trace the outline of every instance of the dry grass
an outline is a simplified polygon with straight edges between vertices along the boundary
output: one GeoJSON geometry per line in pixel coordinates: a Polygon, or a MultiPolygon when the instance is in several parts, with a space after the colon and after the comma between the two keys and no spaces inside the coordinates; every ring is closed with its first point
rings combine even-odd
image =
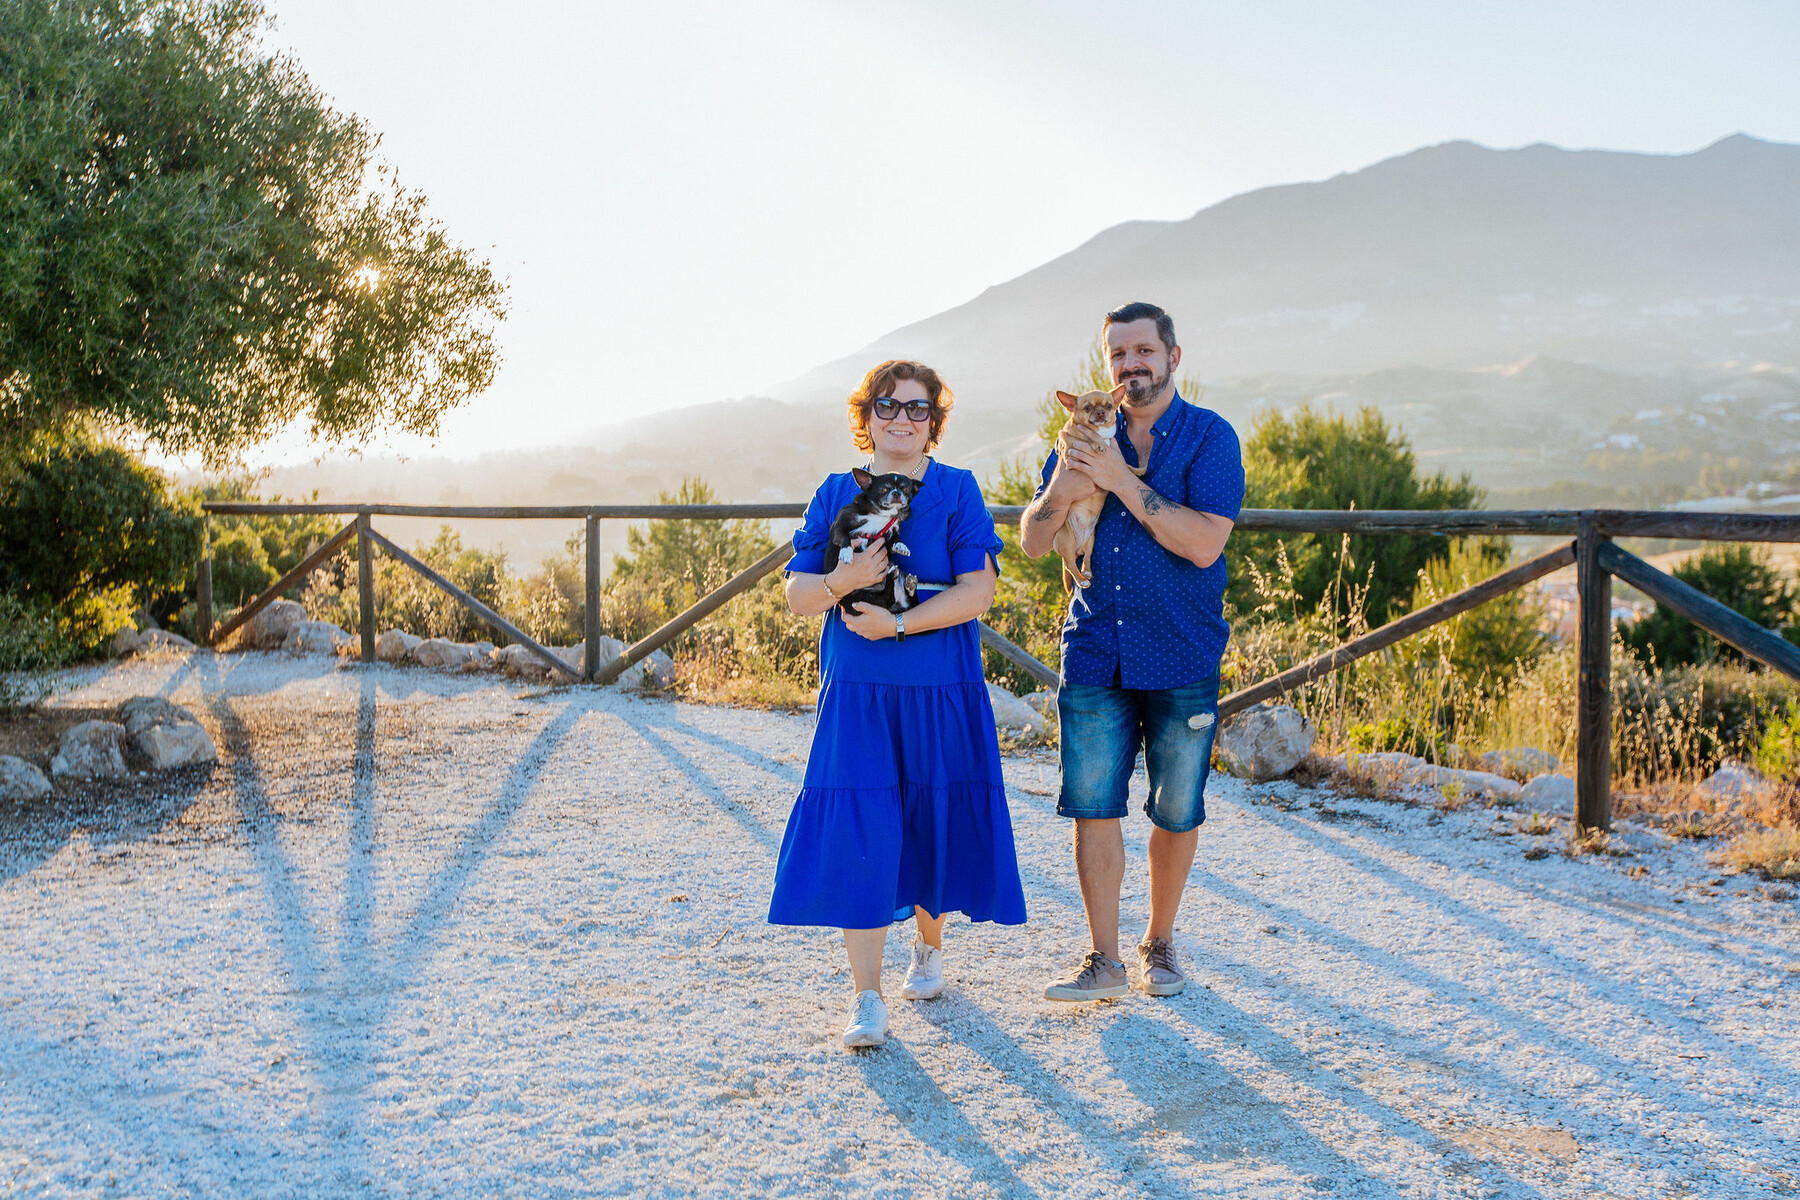
{"type": "Polygon", "coordinates": [[[1753,872],[1768,879],[1800,880],[1800,830],[1789,828],[1746,832],[1736,838],[1727,849],[1718,856],[1717,861],[1729,869],[1741,872],[1753,872]]]}

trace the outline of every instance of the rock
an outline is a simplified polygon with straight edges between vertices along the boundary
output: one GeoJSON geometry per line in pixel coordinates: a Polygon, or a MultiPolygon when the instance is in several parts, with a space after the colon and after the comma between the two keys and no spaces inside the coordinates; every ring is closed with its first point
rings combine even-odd
{"type": "Polygon", "coordinates": [[[1488,751],[1477,757],[1476,764],[1481,770],[1523,782],[1537,776],[1557,771],[1561,761],[1550,753],[1531,747],[1514,747],[1509,749],[1488,751]]]}
{"type": "Polygon", "coordinates": [[[128,626],[116,631],[109,643],[109,656],[116,658],[129,656],[137,652],[141,635],[136,628],[128,626]]]}
{"type": "Polygon", "coordinates": [[[1374,753],[1348,753],[1343,756],[1344,768],[1395,782],[1414,769],[1430,765],[1420,757],[1399,752],[1378,752],[1374,753]]]}
{"type": "Polygon", "coordinates": [[[465,645],[441,638],[430,638],[419,642],[412,650],[413,659],[425,667],[444,670],[463,670],[472,657],[472,652],[465,645]]]}
{"type": "Polygon", "coordinates": [[[1258,704],[1234,716],[1218,730],[1216,748],[1227,770],[1235,775],[1259,782],[1280,778],[1293,770],[1311,751],[1314,739],[1313,724],[1291,706],[1258,704]]]}
{"type": "Polygon", "coordinates": [[[242,638],[244,644],[255,649],[268,650],[282,648],[295,627],[306,622],[305,609],[300,603],[285,599],[277,599],[251,619],[244,628],[242,638]]]}
{"type": "Polygon", "coordinates": [[[57,778],[92,779],[113,779],[125,777],[128,772],[122,755],[127,733],[124,726],[109,721],[91,720],[79,724],[66,731],[51,765],[51,774],[57,778]]]}
{"type": "Polygon", "coordinates": [[[194,643],[180,635],[162,629],[153,629],[140,634],[137,639],[136,650],[139,654],[158,650],[183,651],[190,651],[196,648],[194,643]]]}
{"type": "Polygon", "coordinates": [[[474,669],[485,670],[497,669],[498,664],[496,659],[497,649],[494,643],[487,641],[480,641],[467,644],[475,658],[474,669]]]}
{"type": "Polygon", "coordinates": [[[132,745],[149,760],[152,769],[161,771],[197,764],[217,761],[217,750],[210,736],[201,725],[187,723],[153,724],[131,738],[132,745]]]}
{"type": "Polygon", "coordinates": [[[1771,787],[1770,781],[1756,770],[1738,761],[1728,759],[1721,763],[1717,770],[1696,786],[1698,792],[1718,803],[1728,806],[1735,801],[1750,799],[1758,796],[1771,787]]]}
{"type": "Polygon", "coordinates": [[[198,725],[198,721],[189,710],[162,697],[145,695],[133,697],[119,705],[118,716],[128,736],[134,737],[148,728],[158,725],[189,724],[198,725]]]}
{"type": "Polygon", "coordinates": [[[1459,795],[1509,801],[1516,801],[1522,790],[1517,782],[1488,772],[1467,770],[1422,764],[1401,776],[1401,783],[1410,786],[1422,786],[1444,791],[1455,789],[1459,795]]]}
{"type": "MultiPolygon", "coordinates": [[[[531,649],[521,644],[513,644],[495,651],[494,660],[508,677],[520,677],[530,679],[548,679],[552,673],[551,668],[531,649]]],[[[584,666],[585,642],[564,648],[546,647],[560,660],[568,664],[567,672],[558,676],[563,682],[571,682],[578,678],[584,666]]],[[[609,655],[603,644],[600,665],[604,667],[618,656],[624,645],[616,640],[608,638],[603,641],[612,643],[619,648],[609,655]]]]}
{"type": "MultiPolygon", "coordinates": [[[[657,650],[625,670],[615,682],[615,686],[658,689],[670,686],[674,679],[674,665],[671,657],[665,651],[657,650]]],[[[574,659],[575,671],[580,671],[580,657],[574,659]]]]}
{"type": "Polygon", "coordinates": [[[1014,735],[1043,731],[1046,719],[1034,708],[1002,686],[991,682],[986,685],[997,729],[1014,735]]]}
{"type": "Polygon", "coordinates": [[[1575,810],[1576,789],[1575,782],[1571,777],[1555,774],[1542,774],[1533,778],[1523,786],[1516,799],[1520,805],[1541,812],[1563,815],[1572,815],[1575,810]]]}
{"type": "Polygon", "coordinates": [[[1028,705],[1050,724],[1057,723],[1057,692],[1052,689],[1042,689],[1021,697],[1024,703],[1028,705]]]}
{"type": "Polygon", "coordinates": [[[34,764],[14,756],[0,756],[0,801],[23,801],[39,799],[52,792],[52,784],[34,764]]]}
{"type": "Polygon", "coordinates": [[[391,663],[405,661],[424,639],[403,630],[391,629],[380,634],[377,639],[375,650],[377,660],[391,663]]]}
{"type": "Polygon", "coordinates": [[[337,654],[348,649],[352,643],[351,635],[341,628],[331,623],[320,621],[301,621],[292,627],[282,645],[283,650],[295,655],[318,654],[337,654]]]}

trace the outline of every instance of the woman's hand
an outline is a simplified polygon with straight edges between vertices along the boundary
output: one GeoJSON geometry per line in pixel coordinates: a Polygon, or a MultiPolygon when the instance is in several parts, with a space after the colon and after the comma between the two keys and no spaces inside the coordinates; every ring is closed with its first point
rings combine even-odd
{"type": "Polygon", "coordinates": [[[896,621],[892,612],[865,602],[856,602],[851,605],[852,612],[841,613],[844,624],[853,632],[869,640],[880,640],[894,637],[896,633],[896,621]]]}
{"type": "Polygon", "coordinates": [[[885,537],[879,544],[854,552],[851,563],[837,565],[826,574],[825,579],[831,591],[840,597],[862,588],[874,586],[886,576],[890,563],[885,537]]]}

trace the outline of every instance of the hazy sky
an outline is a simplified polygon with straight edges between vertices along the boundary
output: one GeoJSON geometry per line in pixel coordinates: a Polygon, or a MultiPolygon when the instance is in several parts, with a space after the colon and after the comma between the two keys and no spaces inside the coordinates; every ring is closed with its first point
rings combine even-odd
{"type": "MultiPolygon", "coordinates": [[[[430,203],[454,239],[484,251],[512,288],[503,367],[493,389],[447,419],[437,449],[455,455],[556,441],[641,411],[753,394],[1028,270],[1125,219],[1183,217],[1232,194],[1272,184],[1321,178],[1447,139],[1686,153],[1731,132],[1800,142],[1800,5],[1792,1],[1679,3],[1391,2],[1092,3],[757,0],[753,3],[474,3],[469,0],[271,0],[275,45],[292,53],[329,97],[383,134],[381,153],[430,203]]],[[[275,459],[307,456],[298,439],[270,449],[275,459]]],[[[382,449],[429,452],[419,441],[391,438],[382,449]]]]}

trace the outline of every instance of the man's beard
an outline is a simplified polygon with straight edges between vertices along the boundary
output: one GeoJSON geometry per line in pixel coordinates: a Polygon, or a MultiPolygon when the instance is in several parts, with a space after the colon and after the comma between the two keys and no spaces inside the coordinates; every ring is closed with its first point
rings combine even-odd
{"type": "Polygon", "coordinates": [[[1142,404],[1159,396],[1168,385],[1172,376],[1172,369],[1159,377],[1153,374],[1147,379],[1142,375],[1134,374],[1123,380],[1127,389],[1126,404],[1142,404]]]}

